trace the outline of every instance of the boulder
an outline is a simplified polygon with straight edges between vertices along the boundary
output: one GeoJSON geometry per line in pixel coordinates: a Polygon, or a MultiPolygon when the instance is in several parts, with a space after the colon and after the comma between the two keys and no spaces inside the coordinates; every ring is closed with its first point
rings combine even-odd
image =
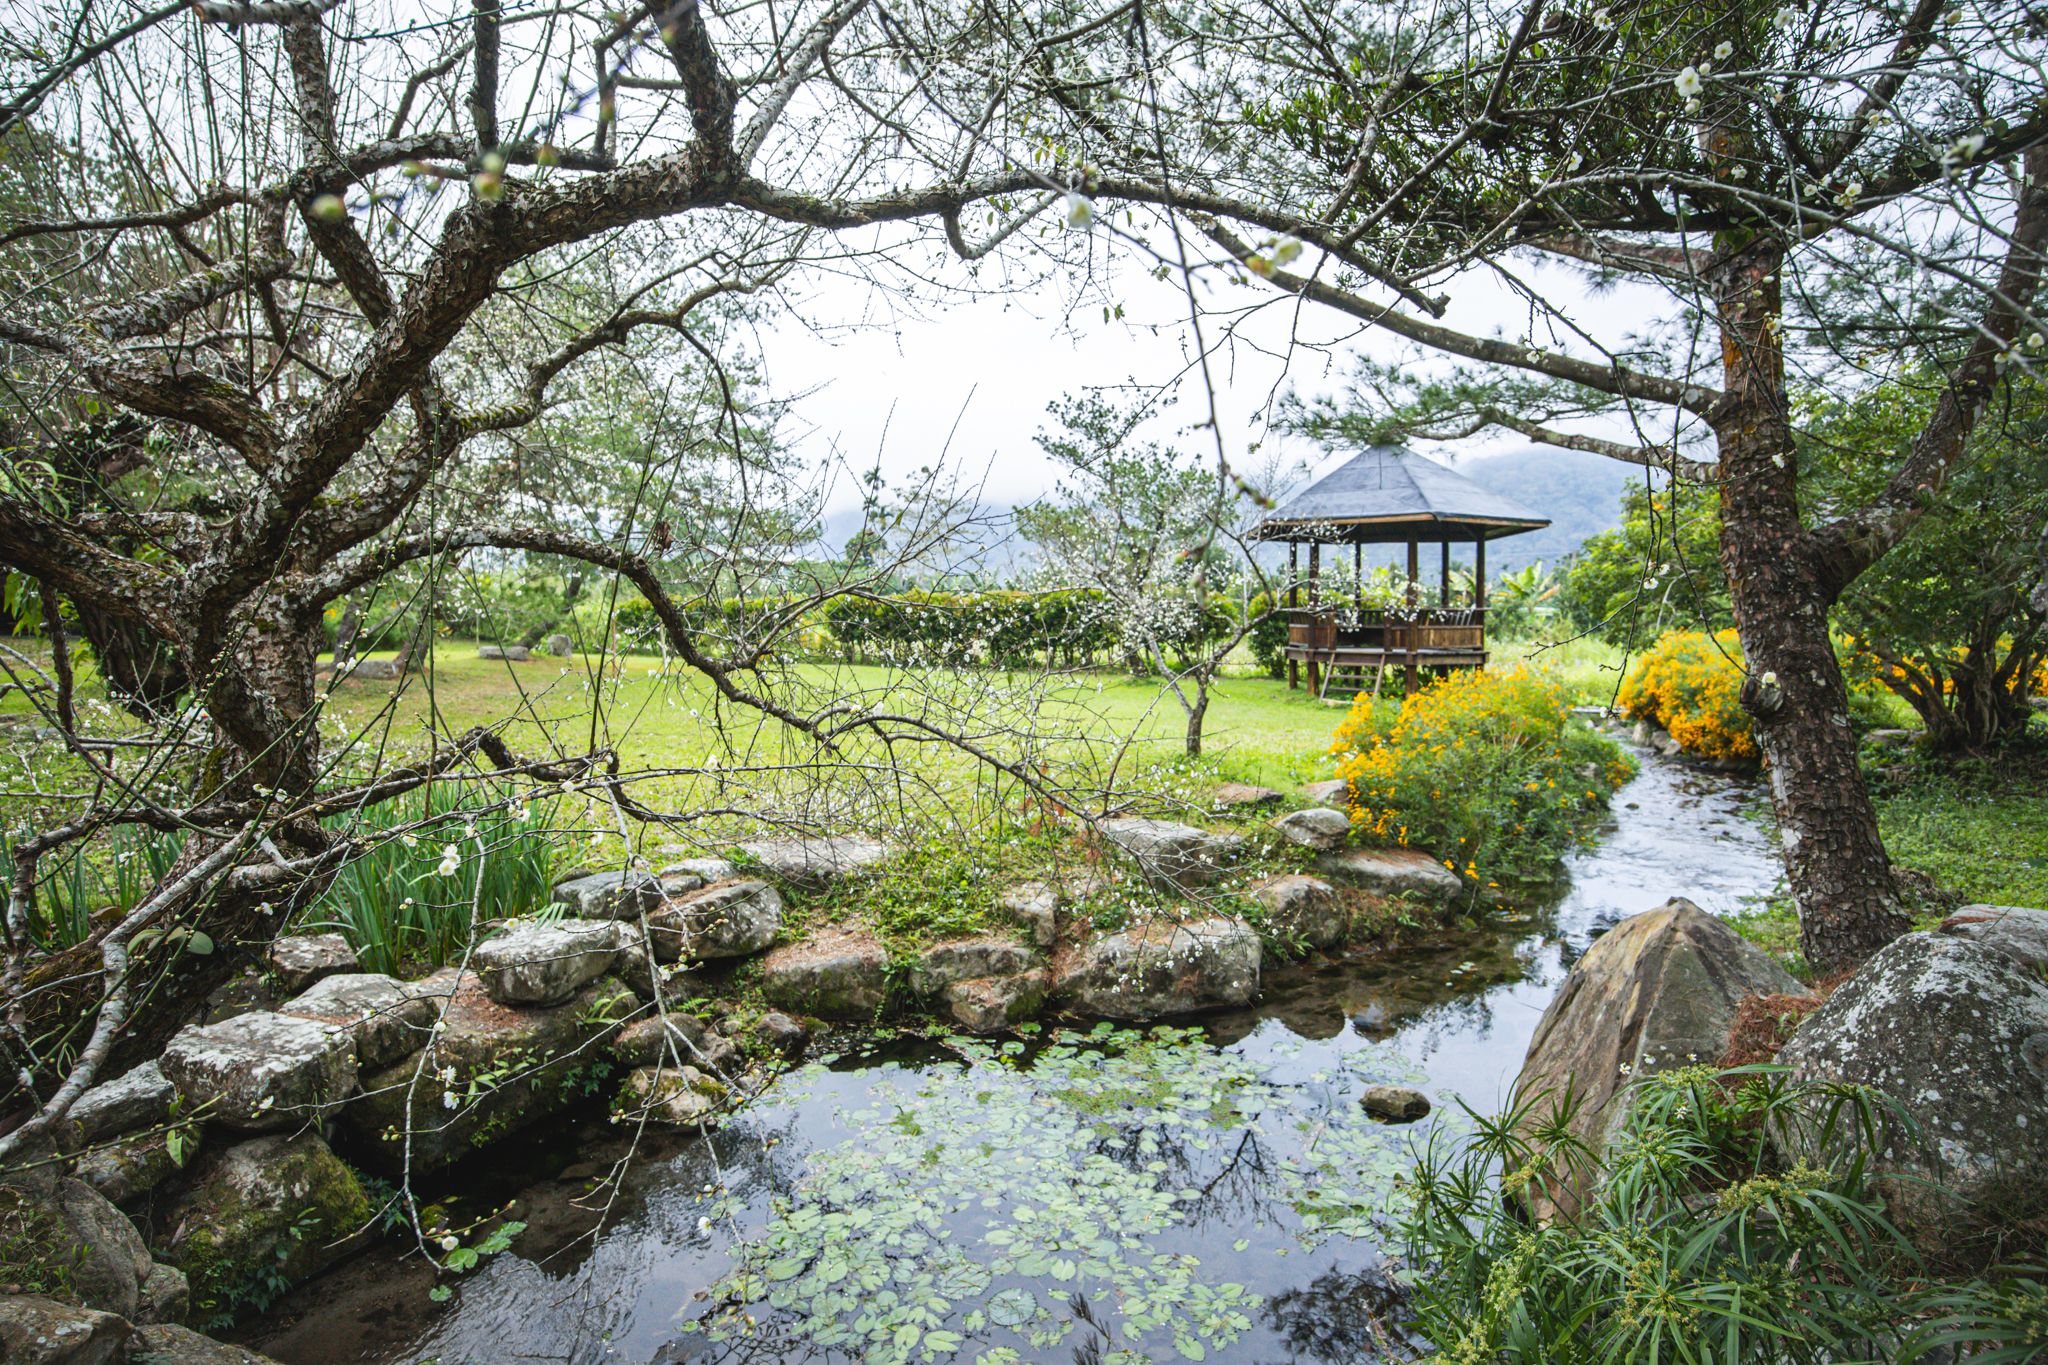
{"type": "MultiPolygon", "coordinates": [[[[1894,1223],[1925,1248],[1958,1245],[1994,1222],[2018,1224],[2048,1209],[2048,980],[1988,942],[1944,934],[1913,933],[1897,938],[1872,957],[1797,1028],[1777,1057],[1797,1081],[1844,1082],[1872,1087],[1901,1106],[1917,1131],[1892,1130],[1872,1165],[1894,1223]]],[[[1782,1130],[1773,1137],[1790,1155],[1824,1163],[1809,1133],[1782,1130]]]]}
{"type": "Polygon", "coordinates": [[[532,657],[530,648],[522,643],[503,646],[502,656],[505,660],[515,662],[528,662],[532,657]]]}
{"type": "Polygon", "coordinates": [[[721,959],[748,956],[772,946],[781,928],[786,903],[771,884],[758,880],[735,880],[666,901],[647,921],[656,958],[660,961],[721,959]]]}
{"type": "Polygon", "coordinates": [[[644,870],[631,869],[584,875],[561,882],[553,888],[551,899],[567,908],[567,913],[577,918],[626,920],[637,919],[641,912],[658,907],[666,897],[660,878],[644,870]]]}
{"type": "MultiPolygon", "coordinates": [[[[1569,1125],[1597,1156],[1626,1109],[1621,1100],[1631,1078],[1696,1063],[1712,1063],[1722,1054],[1739,1002],[1751,996],[1799,992],[1801,987],[1774,959],[1689,901],[1678,899],[1628,918],[1593,943],[1570,970],[1535,1031],[1515,1087],[1542,1114],[1556,1113],[1568,1090],[1577,1106],[1569,1125]]],[[[1529,1192],[1531,1208],[1540,1218],[1575,1209],[1587,1192],[1581,1185],[1552,1185],[1529,1192]]]]}
{"type": "Polygon", "coordinates": [[[1347,812],[1351,805],[1349,784],[1346,779],[1332,779],[1306,784],[1300,789],[1304,798],[1319,805],[1347,812]]]}
{"type": "Polygon", "coordinates": [[[1382,895],[1403,895],[1436,902],[1450,901],[1462,888],[1457,875],[1432,856],[1413,849],[1350,849],[1328,855],[1317,864],[1327,877],[1382,895]]]}
{"type": "MultiPolygon", "coordinates": [[[[723,858],[701,857],[678,857],[663,865],[658,874],[666,882],[669,878],[696,877],[701,885],[730,880],[738,876],[738,868],[732,861],[723,858]]],[[[667,846],[673,850],[680,846],[667,846]]]]}
{"type": "Polygon", "coordinates": [[[382,1174],[404,1171],[409,1150],[413,1173],[441,1168],[503,1135],[563,1110],[611,1070],[601,1046],[638,1004],[622,984],[606,978],[587,984],[561,1005],[510,1008],[493,1000],[475,975],[444,969],[414,987],[443,1001],[439,1033],[423,1052],[362,1076],[363,1094],[340,1113],[337,1126],[354,1158],[382,1174]]]}
{"type": "Polygon", "coordinates": [[[1271,879],[1251,889],[1250,896],[1264,908],[1266,924],[1274,938],[1288,944],[1301,944],[1311,948],[1325,948],[1343,941],[1349,932],[1350,916],[1329,882],[1308,875],[1288,875],[1271,879]]]}
{"type": "Polygon", "coordinates": [[[504,650],[502,646],[491,644],[479,644],[477,651],[477,658],[481,660],[502,660],[504,656],[504,650]]]}
{"type": "Polygon", "coordinates": [[[739,845],[740,851],[777,878],[795,885],[814,888],[824,887],[842,879],[881,868],[895,855],[892,847],[865,835],[842,835],[755,841],[739,845]]]}
{"type": "Polygon", "coordinates": [[[762,993],[773,1005],[826,1018],[857,1019],[873,1016],[886,999],[888,960],[885,948],[870,934],[830,928],[773,951],[762,960],[762,993]]]}
{"type": "Polygon", "coordinates": [[[278,978],[281,991],[287,995],[297,994],[325,977],[339,973],[357,971],[359,965],[355,953],[342,934],[332,932],[281,937],[272,943],[267,954],[268,962],[278,978]]]}
{"type": "Polygon", "coordinates": [[[1055,994],[1079,1013],[1109,1018],[1139,1020],[1247,1004],[1257,995],[1260,969],[1260,941],[1249,925],[1233,917],[1215,916],[1184,924],[1161,921],[1096,938],[1072,951],[1056,968],[1055,994]]]}
{"type": "Polygon", "coordinates": [[[611,1058],[630,1068],[686,1063],[723,1073],[740,1061],[739,1049],[730,1039],[718,1034],[693,1015],[673,1011],[665,1016],[651,1015],[624,1026],[607,1047],[611,1058]]]}
{"type": "Polygon", "coordinates": [[[986,1034],[999,1032],[1038,1015],[1051,991],[1051,972],[1042,968],[1007,975],[974,978],[949,982],[941,993],[949,1020],[971,1033],[986,1034]]]}
{"type": "Polygon", "coordinates": [[[1103,837],[1133,861],[1144,879],[1162,888],[1188,890],[1208,884],[1242,851],[1245,841],[1241,835],[1213,832],[1177,822],[1135,817],[1103,820],[1098,827],[1103,837]]]}
{"type": "Polygon", "coordinates": [[[335,1026],[347,1032],[354,1042],[359,1070],[381,1067],[415,1051],[427,1041],[438,1010],[432,1000],[393,978],[379,974],[350,972],[327,977],[279,1008],[279,1013],[335,1026]]]}
{"type": "Polygon", "coordinates": [[[644,1121],[675,1127],[698,1128],[715,1118],[725,1094],[725,1088],[691,1065],[676,1068],[648,1066],[637,1069],[628,1074],[614,1105],[615,1118],[630,1122],[644,1121]]]}
{"type": "Polygon", "coordinates": [[[231,1344],[218,1341],[185,1327],[167,1324],[138,1328],[129,1345],[128,1365],[279,1365],[273,1359],[231,1344]]]}
{"type": "Polygon", "coordinates": [[[203,1026],[189,1026],[173,1037],[159,1060],[162,1071],[183,1098],[185,1115],[252,1132],[297,1127],[315,1121],[351,1094],[358,1074],[354,1038],[339,1026],[260,1010],[203,1026]]]}
{"type": "Polygon", "coordinates": [[[1350,819],[1342,812],[1320,805],[1292,812],[1275,819],[1273,826],[1287,841],[1313,850],[1326,852],[1340,848],[1351,829],[1350,819]]]}
{"type": "Polygon", "coordinates": [[[638,924],[621,924],[621,947],[614,971],[615,976],[641,1000],[652,1001],[657,998],[657,980],[659,984],[658,998],[665,1002],[683,1001],[708,994],[711,987],[683,963],[663,963],[650,948],[638,924]]]}
{"type": "Polygon", "coordinates": [[[2039,970],[2048,969],[2048,910],[2029,908],[1974,904],[1962,907],[1946,918],[1938,927],[1939,933],[1969,940],[2000,951],[2023,965],[2039,970]]]}
{"type": "Polygon", "coordinates": [[[913,985],[921,994],[932,995],[955,983],[977,978],[1005,977],[1027,972],[1039,965],[1034,953],[1014,940],[994,935],[982,935],[936,943],[920,954],[912,970],[913,985]]]}
{"type": "Polygon", "coordinates": [[[195,1126],[169,1131],[157,1131],[96,1146],[79,1156],[74,1165],[74,1175],[112,1203],[126,1204],[148,1193],[183,1168],[200,1146],[201,1130],[195,1126]]]}
{"type": "Polygon", "coordinates": [[[263,1135],[212,1154],[198,1164],[192,1181],[165,1214],[159,1252],[189,1277],[192,1308],[209,1318],[268,1301],[282,1285],[299,1283],[349,1255],[366,1238],[373,1208],[356,1177],[315,1132],[263,1135]]]}
{"type": "Polygon", "coordinates": [[[133,1329],[128,1321],[116,1314],[81,1307],[38,1295],[0,1294],[0,1359],[11,1365],[107,1365],[122,1359],[133,1329]]]}
{"type": "Polygon", "coordinates": [[[766,1012],[754,1023],[752,1031],[761,1043],[785,1058],[794,1058],[802,1053],[808,1041],[808,1032],[800,1022],[781,1012],[772,1010],[766,1012]]]}
{"type": "Polygon", "coordinates": [[[1049,948],[1056,942],[1059,896],[1054,887],[1044,881],[1028,881],[1008,887],[998,897],[998,907],[1020,926],[1028,930],[1034,943],[1041,948],[1049,948]]]}
{"type": "Polygon", "coordinates": [[[155,1263],[141,1288],[141,1303],[134,1321],[138,1326],[180,1323],[188,1315],[190,1300],[189,1281],[183,1271],[167,1263],[155,1263]]]}
{"type": "Polygon", "coordinates": [[[568,657],[573,649],[573,642],[567,633],[554,633],[547,636],[544,647],[549,655],[556,657],[568,657]]]}
{"type": "Polygon", "coordinates": [[[1220,783],[1212,795],[1213,804],[1220,809],[1270,806],[1283,800],[1283,793],[1273,789],[1235,781],[1220,783]]]}
{"type": "Polygon", "coordinates": [[[134,1067],[119,1078],[88,1089],[73,1106],[68,1117],[77,1124],[83,1141],[94,1142],[108,1136],[162,1124],[169,1118],[176,1091],[154,1059],[134,1067]]]}
{"type": "Polygon", "coordinates": [[[471,957],[474,969],[490,998],[502,1005],[554,1005],[568,999],[582,987],[610,972],[619,956],[620,926],[609,920],[564,919],[551,923],[521,922],[505,934],[478,944],[471,957]]]}
{"type": "Polygon", "coordinates": [[[143,1288],[154,1266],[137,1229],[123,1213],[86,1183],[63,1175],[55,1146],[46,1135],[27,1139],[22,1149],[10,1154],[19,1165],[0,1169],[0,1231],[8,1258],[0,1267],[5,1283],[30,1289],[57,1291],[86,1308],[134,1320],[144,1304],[143,1288]]]}
{"type": "Polygon", "coordinates": [[[1374,1085],[1367,1088],[1361,1098],[1360,1104],[1369,1115],[1384,1122],[1395,1123],[1407,1123],[1417,1121],[1429,1114],[1432,1108],[1429,1098],[1421,1091],[1411,1087],[1392,1085],[1374,1085]]]}

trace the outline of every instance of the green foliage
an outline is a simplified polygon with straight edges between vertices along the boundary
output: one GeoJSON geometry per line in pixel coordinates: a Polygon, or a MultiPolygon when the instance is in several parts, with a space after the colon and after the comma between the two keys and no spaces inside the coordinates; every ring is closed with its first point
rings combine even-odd
{"type": "Polygon", "coordinates": [[[2048,1305],[2037,1270],[1981,1281],[1929,1286],[1909,1245],[1886,1221],[1868,1169],[1902,1116],[1856,1088],[1791,1081],[1779,1067],[1757,1066],[1725,1072],[1694,1065],[1650,1076],[1632,1087],[1625,1116],[1596,1163],[1567,1127],[1574,1105],[1523,1095],[1501,1117],[1474,1118],[1475,1139],[1459,1147],[1433,1140],[1416,1170],[1404,1225],[1415,1323],[1442,1365],[1518,1362],[1540,1365],[1624,1365],[1666,1361],[1722,1365],[1830,1365],[1843,1361],[1932,1361],[1941,1344],[1970,1340],[1991,1352],[1971,1359],[2021,1360],[2048,1340],[2048,1305]],[[1580,1210],[1535,1225],[1516,1206],[1522,1190],[1588,1174],[1593,1193],[1580,1210]],[[1774,1154],[1782,1145],[1829,1153],[1826,1168],[1784,1163],[1774,1154]],[[1792,1144],[1773,1143],[1771,1135],[1799,1134],[1792,1144]]]}
{"type": "Polygon", "coordinates": [[[1330,750],[1339,756],[1337,775],[1350,782],[1353,831],[1369,842],[1424,848],[1473,884],[1489,888],[1550,877],[1563,853],[1589,834],[1612,792],[1633,773],[1633,765],[1621,747],[1572,717],[1562,685],[1548,675],[1519,667],[1507,671],[1475,670],[1452,674],[1397,703],[1360,695],[1336,732],[1330,750]]]}
{"type": "Polygon", "coordinates": [[[1719,525],[1718,491],[1683,482],[1653,492],[1632,483],[1623,496],[1621,525],[1585,541],[1564,567],[1560,606],[1578,631],[1594,631],[1612,644],[1639,646],[1673,629],[1724,629],[1733,625],[1732,609],[1718,557],[1719,525]]]}
{"type": "Polygon", "coordinates": [[[962,592],[916,591],[886,597],[850,596],[835,599],[825,610],[830,633],[849,658],[944,665],[986,665],[1073,664],[1092,660],[1116,644],[1112,615],[1100,590],[1065,589],[1039,592],[1005,591],[962,592]]]}
{"type": "MultiPolygon", "coordinates": [[[[66,845],[41,859],[33,903],[28,916],[29,933],[40,945],[53,950],[74,945],[89,938],[95,914],[132,909],[169,870],[184,842],[184,831],[159,831],[142,826],[123,825],[112,828],[103,838],[66,845]]],[[[13,832],[0,829],[0,857],[13,868],[13,832]]]]}
{"type": "Polygon", "coordinates": [[[2008,747],[1995,758],[1925,756],[1901,765],[1874,783],[1881,833],[1895,864],[1929,875],[1938,885],[1974,902],[2029,906],[2048,905],[2048,744],[2032,740],[2008,747]]]}
{"type": "Polygon", "coordinates": [[[438,783],[328,822],[336,832],[363,840],[367,847],[348,862],[303,917],[300,928],[338,930],[349,940],[365,970],[396,974],[402,964],[443,965],[474,937],[476,924],[545,911],[556,860],[556,838],[541,825],[534,811],[510,792],[484,792],[475,783],[438,783]]]}
{"type": "Polygon", "coordinates": [[[1285,677],[1284,648],[1289,636],[1289,624],[1284,614],[1273,610],[1273,598],[1264,592],[1253,596],[1246,609],[1257,620],[1245,641],[1255,660],[1266,676],[1276,679],[1285,677]]]}

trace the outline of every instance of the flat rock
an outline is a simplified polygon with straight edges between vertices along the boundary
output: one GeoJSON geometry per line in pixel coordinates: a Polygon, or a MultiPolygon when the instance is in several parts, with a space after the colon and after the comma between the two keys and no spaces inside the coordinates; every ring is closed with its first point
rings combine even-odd
{"type": "Polygon", "coordinates": [[[1431,1112],[1432,1103],[1424,1093],[1411,1087],[1391,1085],[1374,1085],[1367,1088],[1360,1101],[1361,1105],[1370,1116],[1388,1123],[1410,1123],[1425,1117],[1431,1112]]]}
{"type": "Polygon", "coordinates": [[[1316,877],[1296,874],[1273,878],[1251,889],[1250,896],[1265,909],[1266,923],[1273,936],[1284,943],[1297,943],[1312,948],[1326,948],[1343,941],[1349,932],[1350,918],[1331,883],[1316,877]]]}
{"type": "Polygon", "coordinates": [[[724,858],[706,857],[683,857],[666,862],[657,873],[665,882],[668,878],[694,876],[704,885],[730,880],[740,875],[736,864],[724,858]]]}
{"type": "Polygon", "coordinates": [[[184,1115],[254,1132],[295,1127],[314,1121],[350,1096],[358,1074],[354,1041],[347,1030],[334,1025],[261,1010],[203,1026],[189,1026],[173,1037],[159,1061],[162,1071],[184,1099],[184,1115]]]}
{"type": "Polygon", "coordinates": [[[795,885],[817,888],[882,867],[895,855],[891,846],[864,835],[844,835],[752,841],[738,846],[742,853],[776,877],[795,885]]]}
{"type": "Polygon", "coordinates": [[[1028,930],[1034,943],[1041,948],[1049,948],[1057,941],[1057,923],[1060,898],[1056,888],[1044,881],[1028,881],[1005,888],[998,897],[998,907],[1020,926],[1028,930]]]}
{"type": "Polygon", "coordinates": [[[272,943],[267,953],[269,964],[278,977],[281,989],[285,995],[297,994],[321,979],[334,974],[358,971],[359,964],[354,951],[341,933],[330,932],[281,937],[272,943]]]}
{"type": "Polygon", "coordinates": [[[1146,1019],[1247,1004],[1258,994],[1261,944],[1251,927],[1235,917],[1214,916],[1186,924],[1161,921],[1099,937],[1073,950],[1056,968],[1055,993],[1071,1008],[1082,1014],[1117,1019],[1146,1019]]]}
{"type": "Polygon", "coordinates": [[[567,913],[581,919],[636,919],[642,911],[656,908],[666,897],[660,877],[639,868],[590,874],[561,882],[552,889],[551,900],[567,907],[567,913]]]}
{"type": "Polygon", "coordinates": [[[359,1069],[378,1068],[416,1051],[427,1041],[437,1010],[431,998],[422,995],[396,979],[380,974],[350,972],[327,977],[277,1009],[282,1014],[341,1027],[354,1041],[359,1069]]]}
{"type": "Polygon", "coordinates": [[[1303,785],[1301,789],[1304,798],[1322,806],[1348,812],[1350,805],[1349,782],[1344,779],[1331,779],[1303,785]]]}
{"type": "Polygon", "coordinates": [[[886,999],[888,959],[885,948],[870,934],[830,928],[769,953],[762,961],[762,992],[770,1002],[783,1008],[827,1018],[856,1019],[872,1017],[886,999]]]}
{"type": "Polygon", "coordinates": [[[983,935],[938,943],[922,951],[913,969],[913,982],[920,993],[931,994],[958,982],[976,978],[1001,977],[1027,972],[1040,965],[1034,953],[1014,940],[994,935],[983,935]]]}
{"type": "Polygon", "coordinates": [[[471,958],[475,972],[492,999],[503,1005],[552,1005],[564,1001],[585,985],[610,972],[619,956],[620,926],[609,920],[563,919],[552,923],[527,922],[516,925],[507,933],[477,945],[471,958]]]}
{"type": "Polygon", "coordinates": [[[2039,970],[2048,969],[2048,909],[1973,904],[1962,907],[1946,918],[1937,929],[1939,933],[1970,940],[2004,953],[2023,965],[2039,970]]]}
{"type": "Polygon", "coordinates": [[[645,1121],[673,1127],[699,1128],[714,1120],[721,1106],[724,1089],[694,1066],[677,1067],[640,1067],[627,1075],[613,1110],[623,1122],[645,1121]]]}
{"type": "Polygon", "coordinates": [[[647,918],[656,958],[661,961],[722,959],[749,956],[771,947],[780,932],[785,909],[784,899],[772,884],[761,880],[732,880],[667,901],[647,918]]]}
{"type": "Polygon", "coordinates": [[[615,976],[642,1000],[672,1002],[690,999],[707,994],[710,988],[688,965],[680,962],[662,962],[656,953],[670,950],[668,943],[652,949],[638,924],[621,923],[621,949],[614,969],[615,976]]]}
{"type": "MultiPolygon", "coordinates": [[[[1554,1113],[1569,1089],[1577,1104],[1570,1127],[1597,1156],[1623,1116],[1629,1078],[1718,1059],[1724,1049],[1739,1002],[1751,996],[1798,993],[1802,988],[1774,959],[1689,901],[1677,898],[1655,909],[1626,918],[1591,945],[1570,970],[1535,1031],[1515,1088],[1544,1114],[1554,1113]]],[[[1576,1208],[1587,1192],[1581,1183],[1532,1189],[1528,1201],[1539,1218],[1576,1208]]]]}
{"type": "Polygon", "coordinates": [[[354,1159],[384,1175],[404,1171],[408,1147],[414,1173],[440,1168],[508,1133],[561,1111],[582,1098],[610,1066],[602,1047],[638,1003],[622,984],[606,977],[588,984],[558,1006],[508,1007],[492,999],[475,975],[450,968],[412,985],[442,1002],[441,1029],[422,1052],[362,1076],[362,1094],[342,1110],[336,1123],[354,1159]]]}
{"type": "Polygon", "coordinates": [[[1313,850],[1327,852],[1341,847],[1350,832],[1351,822],[1343,812],[1326,807],[1317,806],[1291,812],[1273,821],[1273,827],[1283,838],[1293,843],[1313,850]]]}
{"type": "MultiPolygon", "coordinates": [[[[1871,1164],[1893,1222],[1913,1240],[1932,1251],[1952,1246],[1996,1224],[2023,1229],[2048,1209],[2048,985],[2039,972],[1986,942],[1945,934],[1911,933],[1888,943],[1799,1025],[1776,1058],[1796,1080],[1864,1084],[1886,1095],[1903,1108],[1918,1132],[1892,1131],[1871,1164]]],[[[1774,1135],[1788,1156],[1824,1163],[1829,1153],[1808,1150],[1812,1135],[1790,1132],[1774,1135]]]]}
{"type": "Polygon", "coordinates": [[[947,984],[940,993],[949,1019],[958,1026],[975,1034],[990,1034],[1003,1031],[1038,1015],[1050,993],[1052,973],[1042,968],[1006,975],[957,980],[947,984]]]}
{"type": "Polygon", "coordinates": [[[717,1072],[727,1071],[740,1061],[739,1048],[729,1039],[715,1032],[696,1016],[674,1011],[665,1016],[651,1015],[623,1027],[608,1045],[609,1055],[629,1068],[689,1064],[717,1072]]]}
{"type": "Polygon", "coordinates": [[[108,1136],[160,1124],[168,1120],[177,1089],[164,1076],[157,1061],[152,1060],[137,1065],[117,1079],[89,1088],[75,1103],[68,1117],[78,1125],[83,1140],[91,1143],[108,1136]]]}
{"type": "Polygon", "coordinates": [[[1349,849],[1326,855],[1317,866],[1327,877],[1382,895],[1403,895],[1440,902],[1455,898],[1462,886],[1457,876],[1434,857],[1414,849],[1349,849]]]}
{"type": "Polygon", "coordinates": [[[299,1283],[351,1254],[367,1236],[371,1205],[356,1177],[315,1132],[261,1136],[213,1153],[199,1162],[191,1183],[165,1214],[159,1253],[189,1276],[192,1308],[208,1318],[236,1307],[235,1293],[253,1281],[299,1283]]]}
{"type": "Polygon", "coordinates": [[[185,1327],[167,1323],[137,1329],[129,1344],[128,1365],[280,1365],[271,1358],[228,1343],[218,1341],[185,1327]]]}
{"type": "Polygon", "coordinates": [[[1277,790],[1240,782],[1230,781],[1219,784],[1212,794],[1212,801],[1215,806],[1222,809],[1268,806],[1280,802],[1284,795],[1277,790]]]}
{"type": "Polygon", "coordinates": [[[1242,850],[1246,841],[1238,834],[1215,832],[1172,821],[1134,817],[1103,820],[1098,827],[1103,837],[1135,863],[1141,875],[1154,885],[1172,889],[1192,889],[1211,883],[1242,850]]]}
{"type": "Polygon", "coordinates": [[[133,1329],[127,1320],[115,1314],[81,1307],[38,1295],[0,1295],[0,1359],[11,1365],[105,1365],[122,1359],[133,1329]]]}

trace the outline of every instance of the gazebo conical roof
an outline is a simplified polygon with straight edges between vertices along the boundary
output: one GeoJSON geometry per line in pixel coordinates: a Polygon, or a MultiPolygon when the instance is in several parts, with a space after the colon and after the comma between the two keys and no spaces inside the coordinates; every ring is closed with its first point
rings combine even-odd
{"type": "Polygon", "coordinates": [[[1321,479],[1287,499],[1253,528],[1252,539],[1350,544],[1398,543],[1409,541],[1481,541],[1541,529],[1551,521],[1430,459],[1399,445],[1370,446],[1321,479]]]}

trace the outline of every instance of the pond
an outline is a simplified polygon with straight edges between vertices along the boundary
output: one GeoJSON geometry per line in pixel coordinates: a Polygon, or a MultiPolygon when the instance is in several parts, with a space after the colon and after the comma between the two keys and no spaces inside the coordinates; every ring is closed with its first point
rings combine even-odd
{"type": "Polygon", "coordinates": [[[1317,1362],[1372,1360],[1392,1338],[1390,1199],[1417,1146],[1458,1126],[1457,1096],[1483,1112],[1511,1085],[1535,1026],[1570,961],[1605,927],[1680,893],[1717,913],[1774,889],[1782,870],[1767,830],[1745,813],[1754,785],[1645,756],[1600,843],[1571,857],[1569,883],[1553,905],[1395,955],[1268,973],[1260,1006],[1180,1030],[1081,1029],[1020,1041],[886,1047],[801,1068],[710,1137],[640,1137],[589,1120],[495,1148],[489,1186],[466,1192],[486,1207],[517,1191],[525,1233],[437,1304],[424,1262],[382,1246],[287,1296],[239,1339],[291,1365],[435,1362],[1076,1362],[1123,1365],[1146,1361],[1317,1362]],[[1357,1101],[1365,1086],[1384,1080],[1421,1085],[1439,1104],[1429,1122],[1393,1128],[1368,1120],[1357,1101]],[[631,1154],[622,1180],[601,1179],[631,1154]]]}

